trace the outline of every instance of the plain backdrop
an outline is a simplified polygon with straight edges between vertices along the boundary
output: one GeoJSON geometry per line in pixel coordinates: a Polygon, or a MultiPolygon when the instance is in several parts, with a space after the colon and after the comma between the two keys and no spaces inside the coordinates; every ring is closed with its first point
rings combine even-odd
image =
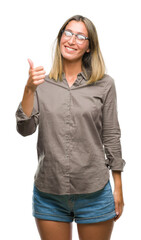
{"type": "MultiPolygon", "coordinates": [[[[106,65],[108,74],[114,78],[117,92],[118,110],[118,116],[121,129],[121,136],[122,154],[126,164],[122,175],[124,199],[125,204],[123,213],[120,219],[115,223],[111,240],[137,239],[141,239],[140,224],[141,204],[141,158],[140,154],[141,148],[141,116],[140,112],[141,96],[141,76],[140,72],[141,56],[141,35],[140,31],[141,27],[140,1],[120,0],[115,1],[113,0],[82,1],[78,0],[64,1],[26,0],[22,1],[18,0],[6,0],[0,3],[0,27],[1,31],[0,44],[0,109],[1,113],[0,122],[1,149],[0,162],[0,239],[5,240],[11,239],[18,240],[40,240],[38,233],[32,214],[32,197],[33,181],[38,162],[36,149],[37,137],[37,130],[33,135],[26,137],[22,137],[16,130],[16,124],[15,113],[23,95],[24,87],[27,81],[29,66],[27,58],[31,58],[36,66],[43,65],[48,74],[52,63],[52,51],[53,43],[62,24],[70,17],[77,14],[83,15],[92,20],[96,27],[98,34],[101,49],[106,65]]],[[[76,223],[73,221],[73,239],[77,240],[78,236],[76,223]]],[[[110,171],[110,177],[112,188],[114,187],[112,176],[110,171]]]]}

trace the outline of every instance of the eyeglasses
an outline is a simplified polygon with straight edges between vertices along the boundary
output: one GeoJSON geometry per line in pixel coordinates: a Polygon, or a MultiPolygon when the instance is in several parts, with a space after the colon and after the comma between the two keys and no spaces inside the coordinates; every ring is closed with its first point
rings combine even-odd
{"type": "Polygon", "coordinates": [[[83,44],[85,40],[89,40],[89,38],[84,36],[85,35],[80,34],[76,34],[71,32],[72,31],[67,30],[63,30],[62,32],[64,37],[69,40],[73,35],[75,35],[75,39],[77,44],[83,44]]]}

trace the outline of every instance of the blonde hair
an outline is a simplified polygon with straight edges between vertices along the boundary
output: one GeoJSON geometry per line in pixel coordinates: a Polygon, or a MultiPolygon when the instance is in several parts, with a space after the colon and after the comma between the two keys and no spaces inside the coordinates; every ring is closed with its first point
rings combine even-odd
{"type": "Polygon", "coordinates": [[[63,25],[59,31],[58,35],[56,39],[57,41],[56,46],[53,63],[51,70],[48,77],[52,78],[57,81],[58,79],[62,80],[63,67],[61,51],[60,50],[60,42],[62,34],[62,32],[70,21],[74,20],[78,21],[82,21],[85,25],[87,29],[88,33],[89,43],[90,52],[85,52],[85,53],[82,58],[82,69],[87,79],[87,84],[90,84],[100,79],[104,76],[106,68],[105,69],[105,64],[103,59],[99,44],[97,32],[95,27],[93,23],[87,18],[80,15],[75,15],[67,20],[63,25]]]}

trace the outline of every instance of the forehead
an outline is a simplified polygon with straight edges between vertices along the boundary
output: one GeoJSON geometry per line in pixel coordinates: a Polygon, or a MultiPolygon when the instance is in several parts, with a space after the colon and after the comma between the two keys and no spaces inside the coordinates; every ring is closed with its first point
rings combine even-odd
{"type": "Polygon", "coordinates": [[[77,21],[73,20],[71,21],[66,25],[65,29],[68,29],[75,33],[79,33],[80,32],[86,35],[88,35],[88,33],[87,29],[85,25],[82,21],[77,21]]]}

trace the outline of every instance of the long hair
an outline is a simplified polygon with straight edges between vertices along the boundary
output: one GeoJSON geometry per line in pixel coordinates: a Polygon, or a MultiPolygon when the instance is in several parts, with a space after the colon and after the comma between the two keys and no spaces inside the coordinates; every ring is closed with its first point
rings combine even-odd
{"type": "Polygon", "coordinates": [[[75,15],[67,20],[63,25],[59,31],[58,35],[56,39],[57,40],[52,67],[48,77],[52,78],[57,81],[58,79],[62,80],[63,67],[62,54],[61,56],[60,46],[60,42],[62,34],[63,31],[69,22],[73,20],[80,21],[82,21],[85,25],[88,31],[89,45],[90,52],[85,52],[85,53],[82,58],[82,70],[85,74],[87,81],[88,79],[87,84],[90,84],[102,78],[105,73],[106,67],[105,69],[105,64],[103,59],[99,44],[97,32],[95,27],[93,23],[87,18],[80,15],[75,15]]]}

